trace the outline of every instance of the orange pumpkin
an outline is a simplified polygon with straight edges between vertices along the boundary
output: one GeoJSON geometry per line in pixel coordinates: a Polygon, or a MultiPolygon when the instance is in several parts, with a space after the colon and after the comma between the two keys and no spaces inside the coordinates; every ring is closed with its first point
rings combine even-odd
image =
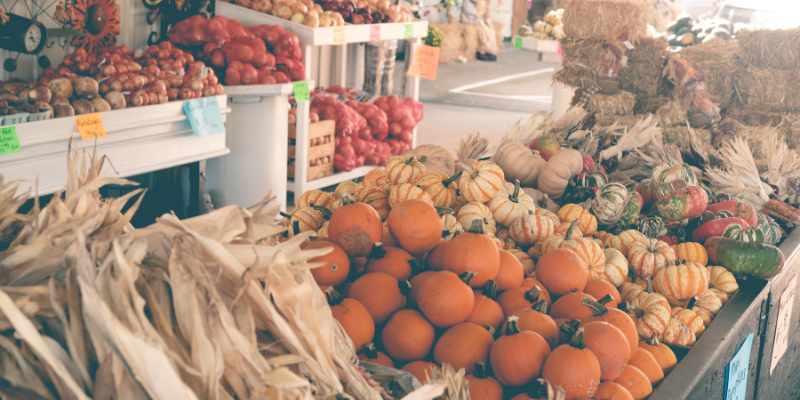
{"type": "Polygon", "coordinates": [[[511,223],[509,230],[511,237],[517,244],[524,246],[530,246],[546,238],[554,233],[554,226],[552,220],[543,216],[535,215],[533,210],[528,210],[528,212],[511,223]]]}
{"type": "Polygon", "coordinates": [[[639,335],[634,320],[624,311],[614,308],[608,308],[597,302],[585,298],[582,302],[584,306],[589,307],[592,311],[592,315],[581,320],[580,326],[584,326],[589,323],[597,321],[606,322],[618,328],[625,336],[628,341],[629,347],[629,354],[633,354],[638,346],[639,335]]]}
{"type": "Polygon", "coordinates": [[[554,302],[550,309],[550,316],[554,318],[581,319],[588,317],[592,315],[592,311],[590,308],[583,306],[583,299],[590,299],[595,302],[597,299],[583,292],[572,292],[561,297],[554,302]]]}
{"type": "Polygon", "coordinates": [[[662,335],[662,342],[670,344],[684,346],[693,346],[696,342],[696,337],[693,331],[679,321],[678,319],[670,318],[662,335]]]}
{"type": "Polygon", "coordinates": [[[591,350],[596,357],[601,367],[601,379],[613,381],[621,374],[625,365],[631,359],[630,348],[628,341],[624,334],[616,327],[606,322],[596,321],[584,325],[584,339],[587,349],[591,350]]]}
{"type": "Polygon", "coordinates": [[[434,249],[429,252],[425,260],[425,265],[427,269],[439,271],[441,270],[445,270],[445,257],[447,248],[451,242],[451,240],[447,240],[441,239],[434,249]]]}
{"type": "Polygon", "coordinates": [[[395,247],[399,247],[392,237],[388,227],[388,221],[384,221],[383,224],[383,231],[381,241],[380,240],[381,245],[395,247]]]}
{"type": "Polygon", "coordinates": [[[552,303],[551,297],[549,293],[542,283],[534,277],[526,277],[520,286],[526,290],[531,290],[534,286],[538,287],[540,291],[539,295],[539,299],[544,299],[548,306],[552,303]]]}
{"type": "Polygon", "coordinates": [[[660,342],[657,335],[653,335],[649,339],[640,341],[639,343],[639,347],[648,352],[655,358],[665,375],[669,373],[677,364],[677,359],[673,351],[666,345],[660,342]]]}
{"type": "Polygon", "coordinates": [[[385,366],[390,368],[394,368],[394,362],[384,353],[376,350],[374,343],[369,343],[358,356],[361,361],[375,364],[385,366]]]}
{"type": "Polygon", "coordinates": [[[567,249],[556,249],[546,253],[540,258],[536,268],[535,274],[536,278],[543,284],[550,294],[557,296],[561,296],[574,291],[583,291],[586,285],[589,274],[585,261],[574,252],[567,249]]]}
{"type": "Polygon", "coordinates": [[[401,203],[405,201],[414,199],[423,201],[430,204],[432,207],[432,200],[429,194],[418,187],[410,183],[404,183],[392,187],[388,196],[388,204],[391,209],[393,209],[401,203]]]}
{"type": "Polygon", "coordinates": [[[561,222],[571,222],[574,220],[578,220],[578,227],[584,235],[591,235],[597,232],[597,218],[581,206],[576,204],[566,204],[559,209],[557,215],[561,222]]]}
{"type": "Polygon", "coordinates": [[[685,260],[706,266],[708,262],[708,255],[706,250],[702,244],[694,242],[686,242],[670,246],[674,251],[676,259],[681,260],[685,260]]]}
{"type": "Polygon", "coordinates": [[[491,297],[477,290],[473,290],[474,294],[474,302],[473,309],[466,321],[476,324],[480,326],[488,325],[497,330],[504,321],[504,314],[500,305],[491,297]]]}
{"type": "Polygon", "coordinates": [[[517,258],[520,262],[525,270],[526,274],[533,274],[535,267],[534,261],[522,250],[517,248],[514,248],[506,250],[517,258]]]}
{"type": "Polygon", "coordinates": [[[653,287],[656,292],[664,296],[670,304],[684,307],[689,303],[690,299],[705,292],[708,286],[708,275],[705,267],[698,263],[684,260],[683,264],[677,260],[674,265],[670,265],[663,268],[658,271],[653,282],[653,287]]]}
{"type": "Polygon", "coordinates": [[[494,329],[488,325],[484,327],[469,322],[465,322],[450,327],[438,340],[435,345],[433,354],[434,360],[437,364],[444,365],[444,363],[450,364],[456,371],[463,367],[468,374],[474,372],[474,367],[476,363],[482,363],[488,360],[489,352],[494,342],[493,335],[494,329]]]}
{"type": "Polygon", "coordinates": [[[384,323],[394,312],[404,307],[406,303],[406,299],[405,295],[408,291],[409,285],[407,281],[399,281],[390,275],[380,272],[376,272],[366,274],[356,280],[350,288],[348,294],[350,298],[357,300],[366,307],[376,324],[384,323]]]}
{"type": "Polygon", "coordinates": [[[461,163],[456,164],[465,171],[458,182],[458,186],[463,197],[469,202],[474,202],[483,203],[487,202],[496,196],[503,190],[504,174],[501,168],[495,164],[489,161],[476,161],[469,166],[461,163]]]}
{"type": "Polygon", "coordinates": [[[497,380],[487,374],[485,363],[477,363],[474,367],[474,373],[466,375],[465,378],[469,384],[468,389],[472,400],[503,400],[503,387],[497,380]]]}
{"type": "Polygon", "coordinates": [[[324,239],[318,239],[306,245],[305,250],[327,248],[333,249],[330,253],[310,259],[309,262],[324,262],[324,265],[310,270],[317,284],[328,286],[337,286],[345,282],[350,271],[350,262],[348,256],[341,247],[334,243],[324,239]]]}
{"type": "Polygon", "coordinates": [[[579,328],[567,344],[557,347],[547,359],[542,370],[542,377],[553,385],[564,389],[567,399],[580,399],[594,396],[601,379],[601,370],[599,362],[592,351],[586,348],[583,328],[579,328]]]}
{"type": "Polygon", "coordinates": [[[516,257],[509,252],[504,250],[500,250],[500,261],[498,273],[494,280],[497,285],[497,291],[504,291],[516,287],[520,287],[525,277],[525,272],[522,264],[516,257]]]}
{"type": "Polygon", "coordinates": [[[490,360],[491,366],[497,380],[504,385],[513,386],[521,386],[527,384],[540,375],[543,366],[551,354],[550,348],[546,341],[537,333],[530,331],[519,331],[518,326],[518,318],[512,316],[507,319],[505,334],[496,340],[490,351],[490,360]]]}
{"type": "Polygon", "coordinates": [[[405,365],[401,369],[408,372],[418,380],[424,385],[427,384],[432,376],[432,371],[434,370],[441,371],[440,367],[434,363],[418,360],[405,365]]]}
{"type": "Polygon", "coordinates": [[[652,354],[642,348],[638,348],[635,354],[631,357],[629,364],[636,367],[644,373],[655,388],[664,378],[664,373],[660,366],[652,354]]]}
{"type": "Polygon", "coordinates": [[[701,317],[698,316],[695,312],[690,309],[684,309],[680,307],[673,307],[671,311],[672,313],[672,318],[676,319],[691,330],[693,331],[696,337],[700,337],[705,330],[705,325],[701,317]]]}
{"type": "Polygon", "coordinates": [[[420,310],[434,325],[441,328],[448,327],[465,321],[471,313],[474,305],[474,293],[467,283],[474,276],[474,272],[466,272],[461,277],[450,271],[437,271],[422,282],[417,295],[417,304],[420,310]]]}
{"type": "Polygon", "coordinates": [[[632,395],[621,385],[615,382],[608,381],[604,381],[600,383],[594,397],[595,400],[633,400],[632,395]]]}
{"type": "Polygon", "coordinates": [[[372,341],[375,333],[375,327],[373,319],[365,306],[358,301],[350,298],[342,299],[337,299],[333,296],[333,304],[331,307],[333,318],[339,322],[354,344],[356,351],[359,351],[372,341]]]}
{"type": "Polygon", "coordinates": [[[426,168],[424,164],[418,161],[416,157],[394,156],[387,159],[385,166],[386,176],[391,183],[395,185],[406,183],[413,183],[426,172],[426,168]]]}
{"type": "Polygon", "coordinates": [[[620,385],[628,391],[635,400],[642,400],[647,398],[651,393],[652,395],[653,388],[651,383],[645,374],[635,366],[628,364],[625,367],[619,377],[614,382],[620,385]]]}
{"type": "Polygon", "coordinates": [[[529,290],[521,287],[507,290],[497,297],[497,302],[503,311],[504,315],[508,316],[519,310],[529,308],[540,299],[541,290],[537,286],[529,290]]]}
{"type": "Polygon", "coordinates": [[[400,310],[393,315],[388,321],[381,332],[381,337],[382,343],[388,354],[392,359],[401,361],[418,360],[427,356],[433,346],[435,337],[435,329],[422,314],[414,310],[400,310]]]}
{"type": "Polygon", "coordinates": [[[373,246],[373,250],[368,258],[365,267],[367,273],[377,272],[381,272],[389,274],[399,281],[408,280],[412,274],[412,266],[410,262],[412,260],[416,261],[411,254],[401,248],[386,246],[377,243],[373,246]]]}
{"type": "Polygon", "coordinates": [[[371,252],[373,243],[380,241],[382,236],[383,228],[380,217],[373,207],[364,203],[349,203],[337,209],[331,216],[328,231],[329,239],[340,246],[350,257],[365,256],[371,252]]]}
{"type": "Polygon", "coordinates": [[[611,297],[611,301],[604,304],[608,307],[616,308],[622,300],[619,292],[613,284],[605,280],[589,280],[583,292],[593,297],[593,298],[598,300],[602,299],[607,295],[611,297]]]}
{"type": "Polygon", "coordinates": [[[642,278],[653,278],[659,270],[675,263],[675,256],[674,252],[667,243],[656,239],[648,239],[636,242],[629,248],[628,260],[630,265],[635,268],[637,275],[642,278]]]}
{"type": "MultiPolygon", "coordinates": [[[[545,339],[552,350],[558,345],[559,337],[559,328],[552,317],[547,314],[547,306],[544,300],[539,300],[529,308],[523,308],[509,315],[514,316],[519,318],[518,323],[518,329],[521,331],[532,331],[537,333],[545,339]]],[[[504,332],[506,327],[501,328],[504,332]]]]}
{"type": "Polygon", "coordinates": [[[476,273],[470,282],[471,287],[482,287],[490,280],[495,279],[498,273],[500,264],[500,255],[499,251],[490,237],[484,234],[482,223],[476,219],[468,231],[452,239],[447,247],[444,262],[445,269],[460,274],[470,271],[476,273]]]}
{"type": "Polygon", "coordinates": [[[437,271],[423,271],[416,275],[411,278],[410,283],[411,287],[407,295],[408,304],[415,305],[417,302],[417,297],[418,293],[423,281],[437,271]]]}
{"type": "MultiPolygon", "coordinates": [[[[542,243],[542,250],[544,254],[558,248],[562,248],[571,250],[584,260],[589,271],[589,279],[602,279],[605,266],[605,256],[601,248],[593,239],[587,238],[582,238],[566,239],[560,235],[554,234],[547,238],[542,243]]],[[[571,232],[568,230],[566,235],[570,236],[571,232]]],[[[576,221],[572,221],[573,228],[576,221]]]]}
{"type": "Polygon", "coordinates": [[[641,337],[650,337],[655,333],[659,335],[663,334],[671,317],[671,309],[665,297],[655,293],[644,292],[632,302],[628,305],[628,312],[630,316],[636,323],[637,330],[641,337]]]}
{"type": "Polygon", "coordinates": [[[433,206],[423,200],[407,200],[392,208],[388,218],[389,229],[396,243],[405,250],[413,254],[425,253],[433,249],[440,242],[443,227],[441,219],[433,206]]]}

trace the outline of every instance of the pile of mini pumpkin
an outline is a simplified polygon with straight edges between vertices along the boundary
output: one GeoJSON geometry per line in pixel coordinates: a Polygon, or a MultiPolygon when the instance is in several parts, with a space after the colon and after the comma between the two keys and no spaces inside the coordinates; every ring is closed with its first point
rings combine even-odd
{"type": "MultiPolygon", "coordinates": [[[[694,182],[686,165],[666,166],[648,181],[611,183],[585,159],[580,173],[562,179],[569,186],[575,178],[594,195],[578,203],[560,205],[538,190],[506,182],[503,170],[491,161],[475,161],[453,174],[428,170],[424,164],[410,155],[389,158],[384,170],[372,170],[361,183],[342,182],[333,194],[315,190],[301,194],[294,212],[287,216],[291,235],[314,229],[320,238],[304,244],[305,248],[334,248],[332,252],[312,260],[325,264],[311,271],[329,301],[334,316],[352,340],[362,361],[405,369],[425,383],[430,370],[446,363],[466,370],[472,399],[502,399],[504,393],[520,400],[562,393],[566,399],[645,399],[678,362],[668,345],[691,346],[738,288],[734,275],[726,268],[707,264],[710,257],[699,236],[691,243],[670,234],[694,223],[693,232],[721,237],[728,217],[745,221],[741,228],[774,229],[769,220],[742,202],[726,200],[709,206],[707,193],[694,182]]],[[[572,189],[567,187],[559,200],[565,200],[572,189]]]]}

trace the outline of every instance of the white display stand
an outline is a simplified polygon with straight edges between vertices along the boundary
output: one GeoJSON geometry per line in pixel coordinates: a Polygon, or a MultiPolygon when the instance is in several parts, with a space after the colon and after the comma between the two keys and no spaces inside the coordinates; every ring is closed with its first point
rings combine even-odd
{"type": "MultiPolygon", "coordinates": [[[[106,162],[103,173],[114,176],[127,177],[206,160],[230,153],[226,145],[226,134],[222,133],[203,137],[196,137],[183,111],[183,100],[163,104],[109,111],[100,113],[107,136],[96,140],[98,157],[108,156],[110,163],[106,162]]],[[[34,187],[38,177],[38,195],[51,194],[66,187],[67,179],[67,155],[71,140],[72,151],[85,151],[88,157],[96,144],[94,140],[82,140],[76,126],[76,117],[63,117],[54,119],[14,125],[21,147],[21,152],[0,156],[0,172],[6,182],[21,180],[17,194],[21,194],[34,187]]],[[[231,112],[225,96],[216,96],[223,120],[231,112]]]]}
{"type": "MultiPolygon", "coordinates": [[[[286,208],[287,189],[288,115],[289,108],[288,97],[293,91],[293,84],[224,86],[224,93],[229,99],[229,105],[236,117],[228,120],[226,127],[228,132],[227,145],[232,154],[208,161],[206,173],[206,189],[216,207],[236,204],[246,207],[258,203],[270,192],[276,196],[284,212],[286,208]]],[[[313,88],[313,82],[309,82],[309,86],[313,88]]],[[[308,103],[305,103],[307,116],[308,103]]],[[[307,138],[307,124],[305,130],[307,138]]]]}
{"type": "MultiPolygon", "coordinates": [[[[534,51],[537,55],[539,61],[553,63],[554,67],[554,73],[562,68],[562,57],[559,42],[555,40],[545,40],[527,37],[521,37],[522,45],[522,49],[534,51]]],[[[570,105],[574,90],[557,83],[552,84],[552,93],[551,110],[555,118],[559,118],[565,114],[570,105]]],[[[513,37],[511,42],[515,44],[518,37],[513,37]]]]}

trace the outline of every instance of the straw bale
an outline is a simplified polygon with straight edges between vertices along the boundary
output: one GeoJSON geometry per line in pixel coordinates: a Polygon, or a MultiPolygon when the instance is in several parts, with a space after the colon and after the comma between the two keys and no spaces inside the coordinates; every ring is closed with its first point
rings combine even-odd
{"type": "Polygon", "coordinates": [[[645,94],[651,96],[657,96],[662,78],[662,73],[666,60],[660,59],[656,61],[629,61],[627,67],[619,73],[620,88],[625,91],[629,91],[635,94],[645,94]]]}
{"type": "Polygon", "coordinates": [[[670,101],[657,109],[655,113],[660,119],[662,123],[661,127],[670,127],[684,123],[687,121],[687,114],[678,101],[670,101]]]}
{"type": "Polygon", "coordinates": [[[564,12],[564,30],[566,35],[579,38],[585,38],[608,39],[618,34],[621,29],[627,30],[630,43],[637,44],[642,38],[646,37],[651,5],[647,2],[633,2],[626,0],[574,0],[567,5],[564,12]]]}
{"type": "Polygon", "coordinates": [[[790,148],[795,149],[800,148],[800,113],[786,113],[782,124],[781,125],[781,130],[790,148]]]}
{"type": "Polygon", "coordinates": [[[631,92],[621,91],[614,95],[595,94],[590,98],[585,108],[589,111],[595,111],[600,115],[630,115],[633,113],[633,109],[635,102],[635,97],[631,92]]]}
{"type": "MultiPolygon", "coordinates": [[[[675,126],[663,128],[662,133],[665,144],[675,144],[680,148],[687,137],[690,137],[689,128],[683,125],[675,126]]],[[[712,139],[711,130],[706,129],[693,128],[694,132],[702,142],[710,143],[712,139]]]]}
{"type": "Polygon", "coordinates": [[[784,111],[795,112],[800,111],[800,70],[781,70],[770,68],[759,68],[750,66],[740,65],[736,74],[737,78],[735,82],[735,100],[738,104],[762,107],[774,111],[784,111]]]}
{"type": "Polygon", "coordinates": [[[730,107],[726,109],[724,116],[732,118],[740,124],[752,126],[778,126],[782,122],[784,117],[782,113],[772,111],[758,107],[754,107],[730,107]]]}
{"type": "MultiPolygon", "coordinates": [[[[706,76],[706,89],[711,100],[717,105],[723,108],[731,103],[734,90],[734,83],[737,66],[736,62],[742,54],[741,50],[736,41],[727,41],[720,39],[714,39],[697,45],[684,48],[678,52],[695,70],[706,76]]],[[[682,88],[676,86],[674,95],[679,97],[682,88]]]]}
{"type": "Polygon", "coordinates": [[[645,117],[641,115],[597,115],[596,118],[595,128],[602,128],[607,127],[615,123],[625,127],[630,128],[642,120],[645,117]]]}
{"type": "Polygon", "coordinates": [[[442,41],[439,63],[450,63],[455,61],[462,52],[465,46],[465,42],[463,34],[463,29],[460,23],[431,23],[432,26],[438,28],[442,33],[444,37],[442,41]]]}
{"type": "Polygon", "coordinates": [[[554,82],[575,88],[588,88],[594,86],[596,82],[596,78],[594,70],[594,63],[587,59],[578,57],[568,58],[564,57],[562,64],[562,69],[558,70],[553,76],[554,82]]]}
{"type": "Polygon", "coordinates": [[[793,69],[800,69],[800,27],[792,29],[782,30],[766,30],[744,31],[737,34],[737,39],[742,49],[742,61],[753,66],[764,68],[771,68],[788,70],[793,69]]]}
{"type": "Polygon", "coordinates": [[[478,32],[477,27],[473,24],[461,24],[463,31],[463,38],[465,45],[463,49],[463,54],[466,59],[470,61],[476,60],[477,51],[479,43],[478,32]]]}

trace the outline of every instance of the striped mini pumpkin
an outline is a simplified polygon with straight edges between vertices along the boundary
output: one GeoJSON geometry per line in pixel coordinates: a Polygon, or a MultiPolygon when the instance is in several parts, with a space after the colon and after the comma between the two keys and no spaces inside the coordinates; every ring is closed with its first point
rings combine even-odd
{"type": "Polygon", "coordinates": [[[476,202],[470,202],[460,209],[457,215],[457,220],[465,231],[469,230],[474,220],[478,219],[482,220],[485,233],[490,233],[494,234],[496,231],[496,223],[489,208],[484,204],[476,202]]]}
{"type": "Polygon", "coordinates": [[[671,317],[667,325],[664,330],[661,341],[664,343],[683,346],[693,346],[696,342],[696,337],[694,333],[691,329],[680,322],[680,320],[671,317]]]}
{"type": "Polygon", "coordinates": [[[626,203],[628,196],[628,191],[623,184],[614,182],[604,186],[597,191],[591,205],[592,211],[596,218],[598,223],[605,225],[612,225],[618,220],[626,203]]]}
{"type": "Polygon", "coordinates": [[[562,222],[556,214],[549,210],[544,208],[537,208],[534,210],[534,214],[537,215],[546,217],[552,220],[555,227],[559,226],[562,222]]]}
{"type": "MultiPolygon", "coordinates": [[[[562,248],[571,250],[577,254],[586,264],[589,271],[589,279],[602,279],[605,266],[605,256],[599,245],[592,238],[583,238],[565,239],[564,236],[553,234],[542,241],[542,252],[545,254],[555,249],[562,248]]],[[[573,233],[568,230],[567,235],[573,233]]]]}
{"type": "Polygon", "coordinates": [[[684,264],[676,260],[675,265],[671,265],[659,270],[656,275],[653,281],[654,290],[665,297],[671,305],[686,307],[689,302],[692,298],[705,292],[708,286],[708,276],[705,267],[698,263],[687,261],[684,264]]]}
{"type": "Polygon", "coordinates": [[[708,256],[706,250],[702,244],[694,242],[687,242],[670,246],[674,251],[676,259],[680,260],[684,260],[695,262],[700,264],[706,266],[708,262],[708,256]]]}
{"type": "Polygon", "coordinates": [[[443,227],[442,239],[450,240],[457,235],[463,233],[464,231],[454,215],[450,214],[445,214],[441,216],[443,227]]]}
{"type": "Polygon", "coordinates": [[[585,236],[589,236],[593,234],[597,231],[597,224],[598,222],[595,216],[581,206],[576,204],[568,204],[561,207],[557,214],[558,218],[563,222],[570,222],[577,219],[578,221],[578,228],[582,231],[585,236]]]}
{"type": "Polygon", "coordinates": [[[722,299],[709,289],[701,295],[697,297],[697,299],[692,310],[703,320],[706,325],[710,324],[711,320],[719,313],[723,305],[722,299]]]}
{"type": "Polygon", "coordinates": [[[454,211],[457,214],[463,206],[469,203],[463,196],[458,195],[456,198],[454,203],[452,207],[451,207],[454,211]]]}
{"type": "Polygon", "coordinates": [[[628,273],[628,263],[626,258],[619,250],[612,248],[605,248],[603,250],[605,257],[605,265],[603,278],[613,284],[614,286],[619,287],[623,284],[628,273]]]}
{"type": "Polygon", "coordinates": [[[300,233],[308,231],[316,231],[320,229],[325,220],[322,212],[311,207],[297,208],[291,215],[291,219],[289,221],[289,236],[293,237],[295,233],[294,231],[296,225],[300,233]]]}
{"type": "Polygon", "coordinates": [[[695,312],[691,310],[678,307],[673,307],[671,311],[672,315],[672,318],[676,319],[693,331],[696,337],[699,337],[705,330],[705,324],[702,319],[695,312]]]}
{"type": "Polygon", "coordinates": [[[329,238],[328,233],[329,221],[325,221],[321,227],[317,232],[319,238],[329,238]]]}
{"type": "Polygon", "coordinates": [[[517,258],[522,264],[525,270],[527,275],[533,275],[535,268],[535,264],[533,260],[529,257],[527,253],[518,248],[514,248],[506,250],[517,258]]]}
{"type": "Polygon", "coordinates": [[[457,193],[457,184],[454,182],[460,177],[461,172],[449,177],[444,173],[433,171],[429,171],[424,174],[417,180],[416,185],[426,192],[431,196],[434,206],[452,208],[456,201],[457,193]]]}
{"type": "Polygon", "coordinates": [[[484,203],[490,200],[496,196],[503,190],[504,175],[502,169],[494,163],[487,161],[476,161],[470,167],[462,163],[457,164],[465,171],[459,180],[458,185],[462,195],[467,201],[474,202],[484,203]]]}
{"type": "Polygon", "coordinates": [[[569,238],[566,237],[566,235],[572,225],[572,222],[563,222],[556,226],[553,233],[561,235],[565,237],[565,239],[572,239],[577,238],[584,237],[583,232],[576,225],[572,230],[569,238]]]}
{"type": "Polygon", "coordinates": [[[531,246],[540,241],[553,234],[554,229],[552,220],[546,217],[536,215],[529,209],[528,214],[514,221],[508,231],[513,240],[520,245],[525,246],[531,246]]]}
{"type": "Polygon", "coordinates": [[[404,183],[394,186],[389,193],[389,207],[394,208],[403,201],[411,199],[420,199],[432,204],[431,196],[415,185],[408,183],[404,183]]]}
{"type": "Polygon", "coordinates": [[[333,206],[334,197],[329,193],[318,190],[313,190],[307,191],[301,195],[298,199],[295,206],[299,208],[306,207],[321,206],[329,209],[333,206]]]}
{"type": "Polygon", "coordinates": [[[631,281],[624,281],[619,288],[620,294],[622,300],[629,303],[636,299],[643,293],[644,293],[646,282],[645,280],[639,280],[637,281],[633,280],[631,281]]]}
{"type": "Polygon", "coordinates": [[[335,190],[335,199],[341,199],[344,195],[348,193],[353,194],[355,190],[357,184],[351,181],[346,181],[339,183],[335,190]]]}
{"type": "Polygon", "coordinates": [[[723,292],[729,295],[736,293],[739,289],[738,284],[733,274],[725,268],[720,266],[706,266],[707,274],[709,278],[709,288],[714,288],[723,292]]]}
{"type": "Polygon", "coordinates": [[[398,156],[393,156],[387,160],[385,166],[386,176],[391,183],[395,185],[399,185],[405,183],[415,183],[420,176],[426,172],[426,167],[414,157],[398,156]]]}
{"type": "Polygon", "coordinates": [[[660,337],[664,332],[671,317],[671,309],[666,299],[662,296],[656,293],[643,293],[631,302],[628,307],[628,314],[634,321],[638,332],[641,337],[651,337],[654,333],[660,337]]]}
{"type": "Polygon", "coordinates": [[[535,208],[533,200],[530,196],[520,191],[519,181],[517,181],[513,192],[507,195],[495,197],[486,203],[493,215],[496,222],[506,227],[510,227],[512,223],[527,214],[528,210],[532,212],[535,208]]]}
{"type": "Polygon", "coordinates": [[[604,245],[618,250],[625,256],[627,257],[630,246],[637,241],[647,239],[640,231],[631,229],[622,232],[618,235],[614,235],[609,233],[599,237],[603,240],[604,245]]]}
{"type": "Polygon", "coordinates": [[[363,181],[372,182],[373,185],[380,186],[388,180],[387,176],[385,172],[382,168],[375,168],[367,173],[364,177],[363,181]]]}
{"type": "Polygon", "coordinates": [[[655,276],[659,270],[675,263],[675,256],[674,252],[667,243],[656,239],[649,239],[634,243],[629,249],[628,260],[630,265],[634,267],[637,275],[641,278],[650,278],[655,276]]]}

